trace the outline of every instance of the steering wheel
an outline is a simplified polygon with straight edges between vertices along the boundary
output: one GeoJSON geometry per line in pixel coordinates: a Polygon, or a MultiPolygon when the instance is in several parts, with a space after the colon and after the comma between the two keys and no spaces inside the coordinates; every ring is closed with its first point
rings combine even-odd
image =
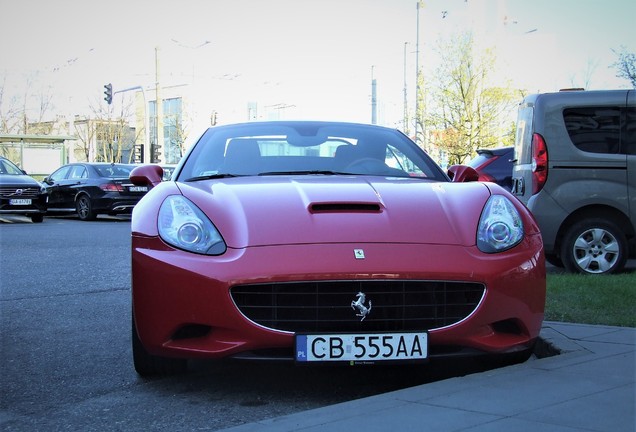
{"type": "Polygon", "coordinates": [[[345,170],[350,170],[360,174],[380,174],[386,172],[387,168],[386,164],[378,159],[373,158],[369,157],[359,159],[355,160],[346,166],[345,170]]]}

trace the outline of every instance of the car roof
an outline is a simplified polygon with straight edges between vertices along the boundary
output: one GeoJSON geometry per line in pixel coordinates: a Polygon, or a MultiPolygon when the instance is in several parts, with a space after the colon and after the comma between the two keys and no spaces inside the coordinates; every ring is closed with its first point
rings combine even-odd
{"type": "Polygon", "coordinates": [[[499,156],[508,153],[508,152],[513,150],[515,148],[512,146],[507,146],[505,147],[493,148],[489,148],[477,149],[476,152],[479,155],[485,155],[492,156],[496,155],[499,156]]]}
{"type": "Polygon", "coordinates": [[[272,121],[258,121],[238,123],[216,126],[211,126],[210,129],[220,130],[218,129],[231,128],[269,126],[288,126],[292,127],[297,126],[315,127],[334,126],[350,126],[365,127],[370,129],[387,130],[395,131],[399,129],[384,126],[364,123],[337,121],[318,121],[310,120],[312,121],[300,120],[276,120],[272,121]]]}

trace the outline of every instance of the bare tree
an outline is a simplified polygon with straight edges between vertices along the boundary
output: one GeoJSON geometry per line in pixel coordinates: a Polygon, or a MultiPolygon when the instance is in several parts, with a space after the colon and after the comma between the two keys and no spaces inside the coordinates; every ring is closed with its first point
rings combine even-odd
{"type": "Polygon", "coordinates": [[[5,91],[8,87],[7,80],[7,76],[4,74],[0,83],[0,132],[7,133],[17,134],[21,132],[26,116],[25,110],[26,108],[26,102],[21,102],[19,97],[16,95],[9,97],[5,91]]]}
{"type": "MultiPolygon", "coordinates": [[[[33,92],[33,76],[27,77],[22,88],[14,83],[9,83],[7,74],[3,74],[0,80],[0,133],[11,134],[26,134],[31,132],[47,134],[54,125],[54,121],[48,122],[42,122],[52,109],[52,94],[50,88],[43,88],[37,92],[33,92]],[[18,89],[19,93],[9,95],[6,90],[11,88],[18,89]],[[30,109],[34,101],[37,109],[30,109]],[[30,130],[34,125],[38,125],[34,130],[30,130]]],[[[19,160],[20,156],[15,145],[11,143],[0,145],[0,153],[12,160],[19,160]]]]}
{"type": "Polygon", "coordinates": [[[74,132],[78,139],[75,148],[75,152],[80,154],[81,158],[76,156],[78,160],[85,161],[91,161],[91,150],[92,146],[95,142],[97,134],[97,123],[95,120],[88,117],[81,118],[77,117],[73,124],[74,132]]]}
{"type": "Polygon", "coordinates": [[[586,67],[582,72],[581,77],[581,81],[577,80],[576,74],[570,76],[570,84],[572,88],[580,87],[586,89],[591,87],[592,77],[598,66],[600,62],[588,59],[586,67]],[[580,82],[582,84],[577,84],[580,82]]]}
{"type": "Polygon", "coordinates": [[[111,105],[106,105],[100,102],[98,105],[91,104],[91,109],[93,112],[93,120],[87,126],[86,130],[80,139],[83,150],[90,160],[98,162],[123,162],[127,163],[131,162],[134,152],[135,133],[134,129],[129,126],[127,118],[131,118],[133,104],[120,104],[120,112],[115,116],[111,105]],[[92,154],[92,149],[94,149],[94,154],[92,154]]]}
{"type": "Polygon", "coordinates": [[[182,118],[181,113],[177,113],[166,117],[164,121],[164,125],[168,126],[168,137],[172,151],[168,155],[168,149],[164,148],[164,156],[167,163],[177,163],[181,158],[185,152],[184,144],[187,138],[189,132],[182,118]]]}
{"type": "Polygon", "coordinates": [[[416,97],[419,102],[415,106],[415,129],[414,133],[415,137],[415,142],[425,150],[430,151],[430,146],[427,146],[428,142],[426,139],[426,95],[427,91],[424,80],[424,76],[421,72],[417,74],[417,79],[418,83],[416,91],[416,97]]]}
{"type": "Polygon", "coordinates": [[[509,116],[519,98],[519,93],[509,87],[492,86],[490,81],[495,65],[495,57],[492,50],[485,50],[479,53],[475,53],[472,33],[465,33],[446,41],[441,41],[437,48],[440,60],[440,65],[432,78],[426,116],[426,124],[432,132],[428,135],[434,139],[434,144],[446,152],[449,164],[461,163],[473,154],[476,149],[507,144],[506,140],[509,135],[509,116]]]}
{"type": "Polygon", "coordinates": [[[612,64],[612,67],[616,68],[617,72],[616,76],[630,81],[631,85],[636,89],[636,53],[631,53],[623,46],[619,51],[613,50],[614,53],[618,56],[618,60],[612,64]]]}

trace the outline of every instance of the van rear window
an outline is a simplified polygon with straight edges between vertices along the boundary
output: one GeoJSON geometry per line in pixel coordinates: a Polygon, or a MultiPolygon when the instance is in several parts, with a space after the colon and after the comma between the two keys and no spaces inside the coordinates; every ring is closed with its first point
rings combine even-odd
{"type": "Polygon", "coordinates": [[[517,127],[514,148],[515,157],[520,164],[527,164],[531,163],[532,151],[531,147],[533,124],[533,118],[534,110],[532,106],[524,106],[519,109],[516,126],[517,127]]]}
{"type": "Polygon", "coordinates": [[[620,152],[620,114],[621,112],[619,107],[587,107],[583,108],[572,108],[563,110],[564,121],[569,135],[573,144],[579,149],[586,152],[596,153],[617,154],[620,152]]]}

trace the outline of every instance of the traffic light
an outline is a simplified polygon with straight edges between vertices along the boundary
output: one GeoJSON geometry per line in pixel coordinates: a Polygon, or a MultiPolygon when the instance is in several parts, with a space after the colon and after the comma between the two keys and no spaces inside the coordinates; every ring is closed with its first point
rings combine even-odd
{"type": "Polygon", "coordinates": [[[104,100],[110,105],[112,102],[113,91],[112,90],[112,85],[113,84],[109,83],[105,85],[104,86],[104,100]]]}
{"type": "Polygon", "coordinates": [[[152,149],[151,154],[151,159],[150,163],[160,163],[161,151],[159,150],[161,150],[160,146],[156,145],[154,145],[150,148],[152,149]]]}
{"type": "Polygon", "coordinates": [[[138,145],[134,145],[134,151],[133,155],[134,159],[134,163],[143,163],[144,161],[144,144],[140,144],[138,145]]]}

